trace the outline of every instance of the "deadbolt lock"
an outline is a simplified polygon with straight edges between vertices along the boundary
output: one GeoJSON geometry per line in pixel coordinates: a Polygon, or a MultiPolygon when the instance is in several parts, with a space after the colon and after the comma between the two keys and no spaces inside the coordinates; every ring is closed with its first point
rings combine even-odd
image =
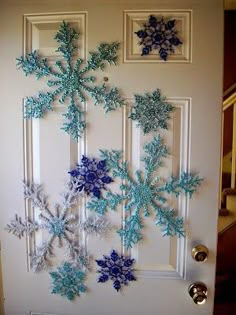
{"type": "Polygon", "coordinates": [[[198,245],[192,249],[192,258],[197,262],[205,262],[207,260],[209,252],[207,247],[203,245],[198,245]]]}
{"type": "Polygon", "coordinates": [[[201,305],[205,303],[207,299],[207,288],[205,284],[201,282],[196,282],[192,284],[191,284],[188,289],[189,294],[192,299],[193,300],[195,304],[201,305]]]}

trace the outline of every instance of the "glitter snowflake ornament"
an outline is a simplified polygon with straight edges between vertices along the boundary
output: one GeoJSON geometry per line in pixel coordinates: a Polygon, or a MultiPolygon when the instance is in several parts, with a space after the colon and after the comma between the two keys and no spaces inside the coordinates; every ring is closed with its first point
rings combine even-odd
{"type": "Polygon", "coordinates": [[[142,239],[141,229],[143,228],[143,223],[142,212],[145,218],[150,215],[150,211],[154,212],[156,216],[156,224],[160,226],[164,236],[184,236],[183,218],[176,216],[174,209],[169,208],[167,196],[171,194],[178,198],[181,193],[183,193],[190,198],[202,181],[198,176],[193,174],[184,172],[178,177],[172,176],[166,180],[155,175],[162,164],[163,158],[167,157],[168,151],[167,147],[163,144],[160,135],[151,140],[151,142],[144,146],[145,155],[143,161],[145,167],[145,171],[137,170],[134,175],[129,169],[128,161],[122,161],[122,153],[119,151],[101,151],[101,158],[106,159],[108,167],[112,170],[114,178],[120,178],[121,182],[120,187],[121,193],[115,194],[108,190],[106,196],[99,199],[92,199],[88,204],[88,209],[93,210],[100,214],[104,214],[108,209],[115,210],[119,204],[125,202],[126,216],[123,228],[118,231],[127,250],[142,239]]]}
{"type": "Polygon", "coordinates": [[[182,44],[181,40],[177,36],[178,33],[176,29],[176,20],[172,19],[164,19],[164,17],[158,18],[152,15],[149,16],[148,22],[144,24],[142,29],[136,32],[135,33],[140,40],[139,44],[142,46],[142,56],[149,55],[152,50],[157,50],[159,55],[162,60],[166,61],[170,53],[174,54],[176,47],[182,44]]]}
{"type": "Polygon", "coordinates": [[[24,184],[24,197],[29,200],[30,200],[34,208],[36,208],[40,211],[38,218],[33,221],[27,218],[24,222],[20,217],[16,216],[6,227],[6,230],[20,238],[25,235],[29,236],[38,231],[45,230],[48,232],[48,239],[38,246],[36,248],[35,252],[31,254],[31,266],[33,272],[38,272],[49,267],[50,265],[50,259],[53,255],[53,248],[54,240],[56,240],[59,247],[62,247],[63,243],[66,245],[67,255],[73,262],[81,256],[81,248],[76,243],[73,238],[78,221],[76,217],[72,214],[70,214],[70,209],[75,205],[77,194],[77,184],[70,182],[62,195],[61,205],[56,204],[54,212],[50,211],[46,196],[42,193],[41,186],[36,184],[32,184],[30,185],[24,184]]]}
{"type": "Polygon", "coordinates": [[[63,59],[56,61],[54,67],[50,66],[48,60],[39,56],[37,51],[28,54],[24,57],[17,58],[17,67],[22,69],[26,76],[34,74],[36,79],[47,78],[47,84],[51,91],[46,92],[39,92],[37,97],[27,97],[25,101],[25,118],[42,118],[49,111],[53,110],[53,106],[58,100],[62,104],[68,105],[67,110],[63,115],[67,121],[63,125],[62,129],[77,141],[85,129],[84,113],[81,105],[85,104],[86,100],[86,95],[93,99],[95,105],[102,104],[106,112],[115,110],[125,104],[124,100],[116,87],[108,88],[105,84],[99,85],[94,84],[96,78],[90,74],[91,71],[104,70],[106,64],[112,65],[116,65],[117,59],[117,51],[119,47],[119,43],[113,42],[109,44],[105,43],[100,44],[95,52],[91,52],[87,62],[80,58],[75,61],[73,57],[76,50],[75,42],[78,38],[79,34],[64,21],[55,36],[55,39],[59,44],[58,52],[62,53],[63,59]]]}
{"type": "Polygon", "coordinates": [[[89,215],[84,221],[79,223],[79,228],[83,230],[86,234],[87,235],[95,236],[101,238],[105,236],[111,229],[111,224],[110,222],[105,216],[97,215],[93,213],[91,214],[89,214],[89,215]]]}
{"type": "Polygon", "coordinates": [[[58,267],[57,270],[49,273],[51,277],[52,281],[52,285],[53,287],[51,293],[54,294],[58,294],[66,298],[71,301],[75,299],[76,296],[79,296],[87,290],[86,285],[85,287],[84,282],[86,278],[86,273],[82,270],[80,269],[76,266],[69,262],[65,262],[65,263],[58,267]]]}
{"type": "Polygon", "coordinates": [[[88,195],[92,195],[100,199],[101,191],[102,189],[106,189],[106,185],[112,182],[112,178],[108,174],[108,169],[106,164],[106,160],[98,160],[94,158],[92,159],[82,155],[81,164],[77,164],[77,167],[68,173],[76,180],[77,184],[78,191],[84,191],[88,195]]]}
{"type": "Polygon", "coordinates": [[[135,97],[135,103],[132,108],[132,112],[129,118],[137,122],[137,127],[142,128],[144,135],[152,131],[156,131],[160,129],[167,129],[167,121],[170,117],[170,115],[174,108],[171,104],[167,102],[165,97],[161,96],[160,92],[157,88],[153,93],[145,93],[144,95],[140,95],[136,94],[135,97]]]}
{"type": "Polygon", "coordinates": [[[99,270],[98,268],[98,273],[102,274],[98,277],[98,283],[103,283],[108,281],[109,280],[113,281],[113,288],[118,292],[121,288],[122,286],[127,285],[131,281],[136,281],[136,279],[133,273],[134,272],[133,265],[135,261],[134,259],[120,255],[114,250],[113,250],[110,255],[110,256],[103,255],[104,259],[98,260],[96,260],[97,265],[101,268],[99,270]]]}

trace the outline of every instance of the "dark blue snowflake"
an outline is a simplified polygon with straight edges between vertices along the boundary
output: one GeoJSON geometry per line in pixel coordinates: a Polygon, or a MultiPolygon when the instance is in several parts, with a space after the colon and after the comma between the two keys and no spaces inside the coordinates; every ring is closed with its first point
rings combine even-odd
{"type": "Polygon", "coordinates": [[[81,160],[81,164],[77,164],[77,167],[69,172],[70,175],[75,178],[78,185],[78,191],[84,191],[88,196],[92,193],[94,197],[100,198],[102,189],[106,189],[106,185],[112,182],[112,178],[108,174],[108,169],[106,164],[106,160],[90,159],[83,155],[81,160]]]}
{"type": "Polygon", "coordinates": [[[101,274],[97,280],[99,283],[103,283],[109,280],[112,280],[114,289],[118,292],[121,288],[122,285],[127,285],[129,281],[136,281],[136,279],[132,272],[134,272],[133,265],[135,261],[134,259],[120,255],[114,250],[113,250],[110,255],[110,256],[103,255],[104,259],[102,260],[96,260],[97,265],[101,268],[97,272],[101,274]]]}
{"type": "Polygon", "coordinates": [[[162,17],[158,20],[159,19],[151,14],[148,21],[148,23],[143,24],[144,28],[136,32],[135,33],[140,40],[139,44],[143,46],[141,55],[148,55],[153,49],[157,50],[159,54],[161,59],[166,61],[169,54],[174,53],[175,49],[174,47],[182,44],[181,40],[177,36],[177,31],[175,27],[176,19],[164,21],[164,17],[162,17]]]}

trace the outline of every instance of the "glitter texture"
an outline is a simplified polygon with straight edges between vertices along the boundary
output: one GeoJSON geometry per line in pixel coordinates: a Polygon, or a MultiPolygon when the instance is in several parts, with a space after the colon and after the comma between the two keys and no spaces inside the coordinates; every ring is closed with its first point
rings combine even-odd
{"type": "Polygon", "coordinates": [[[106,165],[106,160],[91,159],[82,155],[81,164],[77,164],[77,167],[68,173],[76,180],[77,184],[77,188],[79,192],[84,191],[88,195],[92,194],[94,197],[100,198],[102,189],[106,189],[106,185],[112,182],[112,178],[108,174],[108,169],[106,165]]]}
{"type": "Polygon", "coordinates": [[[79,255],[81,250],[79,246],[74,242],[73,237],[78,221],[74,215],[68,212],[75,203],[77,192],[77,188],[76,183],[69,183],[62,195],[61,205],[56,204],[54,207],[55,208],[54,213],[50,211],[48,206],[47,197],[42,193],[40,185],[34,184],[28,185],[24,183],[24,197],[32,203],[33,207],[37,208],[40,212],[37,220],[31,221],[27,218],[24,222],[20,217],[16,216],[6,227],[6,230],[20,238],[25,235],[31,235],[40,230],[46,230],[48,233],[48,239],[38,246],[36,248],[35,252],[31,254],[31,266],[33,272],[38,272],[49,267],[50,265],[50,259],[53,255],[53,246],[54,240],[57,240],[57,245],[61,248],[64,242],[66,244],[68,258],[75,261],[79,255]]]}
{"type": "Polygon", "coordinates": [[[79,226],[84,232],[85,230],[86,235],[90,235],[99,237],[101,238],[105,236],[111,229],[111,223],[107,219],[105,216],[97,215],[93,213],[91,214],[89,214],[89,215],[84,221],[79,224],[79,226]]]}
{"type": "Polygon", "coordinates": [[[132,112],[129,118],[137,122],[137,127],[140,127],[143,131],[144,135],[152,131],[156,131],[160,129],[167,129],[167,121],[170,117],[170,115],[174,108],[171,104],[167,102],[165,97],[161,96],[160,91],[158,89],[152,93],[145,93],[144,95],[140,95],[136,94],[135,97],[135,103],[132,108],[132,112]]]}
{"type": "Polygon", "coordinates": [[[127,285],[129,281],[135,281],[136,279],[134,275],[133,274],[134,271],[133,266],[135,260],[130,258],[131,257],[126,257],[122,255],[119,255],[114,249],[109,256],[102,255],[104,259],[100,260],[96,260],[97,265],[101,268],[97,272],[101,274],[98,278],[98,283],[103,283],[109,280],[113,280],[113,288],[118,292],[121,288],[122,286],[127,285]]]}
{"type": "Polygon", "coordinates": [[[36,79],[47,78],[47,85],[52,88],[50,92],[39,92],[37,97],[27,97],[25,101],[25,118],[42,118],[46,112],[52,110],[52,105],[58,101],[62,104],[68,105],[67,110],[63,115],[66,120],[62,128],[67,133],[77,142],[85,128],[84,113],[81,106],[87,101],[85,95],[90,96],[94,101],[94,105],[103,104],[105,112],[115,110],[125,104],[124,100],[121,96],[119,91],[116,87],[108,88],[105,84],[97,85],[93,84],[96,78],[88,73],[97,70],[104,70],[106,64],[112,65],[116,65],[117,59],[117,51],[119,47],[119,43],[115,42],[109,43],[103,43],[98,46],[97,51],[89,53],[89,57],[86,64],[82,58],[73,61],[73,56],[76,49],[75,40],[78,39],[79,34],[64,21],[55,36],[55,39],[59,44],[57,51],[63,55],[63,59],[56,61],[53,67],[50,66],[48,60],[39,56],[37,51],[28,54],[24,57],[17,58],[17,67],[22,69],[26,76],[34,74],[36,79]]]}
{"type": "Polygon", "coordinates": [[[182,44],[181,40],[177,36],[178,33],[176,29],[176,20],[172,19],[164,19],[164,17],[158,18],[152,15],[149,16],[148,22],[144,24],[142,29],[136,32],[135,33],[140,40],[139,43],[142,47],[142,56],[149,55],[152,50],[157,50],[159,55],[162,60],[166,61],[170,52],[172,55],[175,51],[175,47],[176,47],[182,44]]]}
{"type": "Polygon", "coordinates": [[[79,296],[87,290],[86,285],[85,287],[84,282],[86,278],[86,273],[71,263],[67,262],[65,262],[65,263],[58,267],[57,270],[49,273],[51,277],[52,281],[52,285],[53,287],[51,293],[54,294],[58,294],[64,297],[64,296],[70,301],[74,300],[76,296],[79,296]]]}
{"type": "Polygon", "coordinates": [[[118,177],[121,181],[120,187],[121,193],[117,194],[107,191],[105,198],[93,199],[87,205],[88,209],[93,210],[100,214],[104,214],[108,210],[115,210],[118,205],[124,202],[127,213],[123,228],[118,231],[124,243],[127,250],[142,239],[140,231],[143,227],[141,212],[143,212],[145,218],[150,215],[150,209],[156,214],[156,224],[160,226],[164,236],[184,236],[183,218],[176,216],[174,210],[168,207],[168,202],[167,195],[171,194],[177,197],[182,193],[187,196],[191,197],[201,183],[202,179],[190,173],[183,173],[178,177],[171,176],[165,180],[156,175],[157,170],[162,164],[162,160],[167,156],[168,152],[167,147],[163,145],[161,137],[159,136],[154,138],[151,142],[144,146],[145,154],[143,160],[145,167],[145,171],[137,170],[134,176],[131,172],[127,161],[122,161],[122,155],[120,151],[101,151],[101,158],[106,159],[108,167],[112,170],[113,178],[118,177]]]}

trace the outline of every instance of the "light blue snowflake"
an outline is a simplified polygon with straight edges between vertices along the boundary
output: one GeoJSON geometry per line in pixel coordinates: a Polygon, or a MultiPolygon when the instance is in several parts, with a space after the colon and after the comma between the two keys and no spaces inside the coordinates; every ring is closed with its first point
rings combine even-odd
{"type": "Polygon", "coordinates": [[[84,284],[84,282],[86,278],[86,273],[82,270],[76,266],[75,267],[72,263],[66,262],[63,265],[58,267],[57,270],[49,273],[52,279],[52,283],[53,287],[51,293],[54,294],[58,294],[62,296],[65,296],[69,301],[74,300],[76,296],[80,296],[80,294],[86,292],[87,288],[84,284]]]}
{"type": "Polygon", "coordinates": [[[167,102],[165,97],[161,96],[159,88],[152,93],[146,93],[143,95],[135,94],[135,103],[132,109],[132,114],[128,117],[137,122],[137,127],[140,127],[143,131],[144,135],[152,131],[156,131],[159,129],[167,129],[167,121],[170,117],[170,115],[174,108],[171,104],[167,102]]]}
{"type": "Polygon", "coordinates": [[[145,217],[149,216],[152,209],[156,216],[156,225],[160,226],[164,236],[172,236],[176,235],[180,237],[185,235],[183,225],[183,218],[175,215],[175,211],[167,206],[167,195],[172,194],[177,198],[182,192],[187,196],[191,197],[201,183],[202,179],[193,174],[184,172],[178,177],[172,176],[165,180],[155,174],[162,164],[162,160],[167,156],[168,152],[167,147],[162,144],[161,136],[157,136],[150,142],[144,148],[146,154],[143,159],[145,167],[145,171],[137,170],[133,176],[127,161],[123,162],[121,151],[101,151],[101,158],[106,160],[108,168],[112,170],[114,178],[119,177],[122,182],[120,185],[121,194],[114,194],[110,191],[107,191],[105,196],[98,199],[93,198],[88,204],[88,209],[93,210],[100,214],[104,214],[108,209],[115,210],[118,205],[125,202],[125,208],[127,212],[124,227],[118,231],[124,242],[126,249],[131,247],[142,239],[141,230],[143,228],[141,211],[145,217]]]}
{"type": "Polygon", "coordinates": [[[99,85],[93,84],[96,78],[88,73],[99,69],[104,70],[106,64],[112,65],[116,65],[117,59],[117,51],[120,44],[116,42],[100,44],[95,52],[91,52],[86,64],[82,58],[73,61],[73,55],[76,49],[75,41],[79,34],[64,21],[56,34],[55,39],[59,44],[57,51],[62,53],[64,60],[57,60],[54,67],[49,66],[48,60],[40,57],[37,51],[28,54],[24,57],[17,58],[17,66],[22,69],[26,76],[34,74],[38,80],[43,77],[48,77],[47,85],[53,89],[49,92],[39,92],[38,97],[27,97],[25,103],[25,118],[42,118],[47,111],[52,110],[52,106],[59,98],[59,102],[63,104],[69,104],[67,110],[63,115],[67,119],[63,125],[62,129],[71,136],[74,140],[78,141],[85,128],[84,113],[80,106],[86,102],[86,94],[93,99],[95,105],[102,104],[106,112],[115,110],[125,104],[124,100],[121,96],[118,89],[115,87],[108,89],[105,84],[99,85]]]}

